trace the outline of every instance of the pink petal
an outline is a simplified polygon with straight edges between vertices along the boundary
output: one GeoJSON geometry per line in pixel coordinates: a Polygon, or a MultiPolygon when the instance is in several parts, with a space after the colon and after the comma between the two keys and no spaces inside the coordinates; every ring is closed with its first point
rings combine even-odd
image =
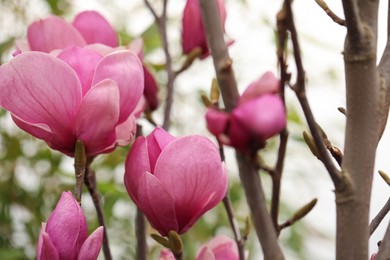
{"type": "Polygon", "coordinates": [[[217,260],[214,255],[212,251],[206,246],[203,246],[199,252],[196,257],[196,260],[217,260]]]}
{"type": "Polygon", "coordinates": [[[84,38],[87,44],[97,43],[101,43],[109,46],[114,47],[118,46],[118,39],[117,34],[113,28],[105,18],[100,14],[95,11],[84,11],[76,16],[72,24],[81,34],[84,38]]]}
{"type": "Polygon", "coordinates": [[[120,110],[119,123],[124,122],[131,115],[143,93],[144,83],[142,64],[134,53],[130,51],[117,51],[105,56],[97,66],[93,82],[95,84],[100,81],[107,78],[114,80],[118,85],[120,92],[120,110]]]}
{"type": "Polygon", "coordinates": [[[248,129],[246,129],[234,115],[235,111],[234,109],[232,115],[231,113],[229,128],[228,135],[229,139],[229,143],[225,144],[234,147],[238,149],[243,150],[247,149],[250,144],[251,138],[251,134],[248,129]]]}
{"type": "Polygon", "coordinates": [[[176,138],[171,135],[161,127],[156,127],[151,134],[147,136],[147,141],[148,149],[150,164],[150,170],[153,174],[154,173],[155,165],[157,160],[165,146],[171,142],[176,139],[176,138]]]}
{"type": "Polygon", "coordinates": [[[144,54],[143,51],[143,39],[140,37],[132,41],[128,46],[128,48],[136,53],[138,57],[142,62],[144,54]]]}
{"type": "Polygon", "coordinates": [[[97,66],[98,62],[102,59],[102,55],[89,49],[83,48],[77,46],[73,46],[64,49],[57,57],[62,60],[66,62],[76,73],[81,83],[83,97],[87,93],[91,86],[92,81],[96,66],[97,66]]]}
{"type": "Polygon", "coordinates": [[[77,258],[79,260],[96,260],[100,252],[100,250],[102,245],[104,229],[101,225],[101,227],[99,227],[86,239],[81,248],[77,258]]]}
{"type": "Polygon", "coordinates": [[[138,196],[139,202],[138,206],[145,215],[153,227],[158,230],[161,235],[166,236],[170,230],[178,231],[178,224],[175,216],[175,212],[174,203],[168,191],[163,187],[158,179],[152,174],[148,172],[144,172],[139,178],[138,189],[138,196]]]}
{"type": "Polygon", "coordinates": [[[132,199],[137,205],[139,204],[138,199],[138,181],[141,175],[146,171],[150,172],[150,167],[148,151],[146,138],[141,136],[136,139],[131,148],[126,160],[125,166],[125,170],[124,181],[127,191],[132,199]]]}
{"type": "Polygon", "coordinates": [[[262,139],[265,140],[274,135],[281,132],[285,128],[286,124],[286,115],[284,106],[282,101],[280,97],[276,95],[264,95],[264,96],[248,102],[240,106],[233,111],[232,117],[237,118],[237,120],[253,134],[262,139]]]}
{"type": "Polygon", "coordinates": [[[83,214],[79,214],[82,210],[77,202],[74,198],[71,192],[63,192],[59,201],[55,209],[50,216],[47,223],[46,231],[49,235],[54,245],[57,249],[61,259],[74,259],[77,254],[78,246],[78,241],[80,237],[80,232],[81,228],[85,222],[85,218],[83,214]]]}
{"type": "Polygon", "coordinates": [[[278,92],[280,88],[280,82],[275,76],[272,72],[268,71],[269,72],[264,73],[260,78],[250,84],[239,99],[239,105],[241,105],[249,101],[259,97],[266,94],[274,94],[278,92]]]}
{"type": "Polygon", "coordinates": [[[31,50],[36,51],[40,51],[48,53],[56,49],[62,49],[73,45],[80,46],[84,46],[86,43],[80,33],[70,24],[58,17],[54,16],[47,17],[49,18],[41,20],[35,22],[30,25],[27,32],[27,37],[29,44],[31,50]]]}
{"type": "Polygon", "coordinates": [[[137,127],[136,123],[136,119],[132,114],[127,120],[120,124],[116,126],[115,130],[116,140],[117,145],[121,146],[125,146],[131,143],[133,140],[136,133],[136,129],[137,127]]]}
{"type": "Polygon", "coordinates": [[[81,101],[81,86],[76,74],[66,63],[48,54],[36,52],[27,52],[17,56],[8,63],[4,64],[0,68],[0,106],[11,112],[14,116],[23,121],[24,130],[30,133],[29,124],[31,125],[31,132],[37,137],[59,145],[53,148],[59,150],[73,149],[74,143],[74,127],[77,108],[81,101]],[[56,140],[46,140],[48,133],[54,133],[56,140]],[[38,131],[37,128],[42,128],[42,131],[38,131]]]}
{"type": "Polygon", "coordinates": [[[175,258],[172,252],[169,250],[165,248],[161,249],[160,253],[159,258],[158,260],[175,260],[175,258]]]}
{"type": "Polygon", "coordinates": [[[216,260],[239,260],[239,255],[237,246],[236,242],[228,237],[220,235],[219,235],[210,240],[207,245],[212,251],[214,255],[216,260]]]}
{"type": "Polygon", "coordinates": [[[226,193],[227,187],[227,176],[221,164],[221,159],[215,145],[211,141],[204,137],[195,135],[179,138],[171,142],[164,148],[156,162],[155,171],[155,176],[168,191],[171,195],[175,204],[176,215],[179,226],[179,232],[183,233],[196,221],[195,217],[199,218],[204,213],[220,202],[226,193]]]}
{"type": "Polygon", "coordinates": [[[214,135],[217,136],[224,133],[228,124],[229,118],[229,114],[223,111],[220,111],[213,108],[209,108],[206,112],[205,116],[208,130],[214,135]]]}
{"type": "Polygon", "coordinates": [[[119,90],[114,80],[106,79],[93,86],[83,99],[78,114],[76,128],[78,140],[79,139],[83,141],[88,155],[97,155],[109,145],[115,142],[115,128],[117,124],[119,116],[119,90]]]}
{"type": "Polygon", "coordinates": [[[50,237],[47,232],[44,232],[40,234],[41,246],[40,250],[39,248],[37,259],[40,260],[59,260],[60,258],[59,254],[50,237]]]}
{"type": "Polygon", "coordinates": [[[143,66],[144,72],[144,81],[145,79],[144,86],[144,95],[146,99],[148,107],[151,111],[152,111],[156,110],[159,104],[158,93],[158,87],[156,79],[154,77],[147,67],[143,66]]]}
{"type": "Polygon", "coordinates": [[[197,47],[201,48],[203,53],[208,53],[208,48],[207,41],[205,31],[203,24],[199,5],[198,0],[187,0],[183,13],[182,24],[182,46],[184,54],[188,54],[197,47]]]}

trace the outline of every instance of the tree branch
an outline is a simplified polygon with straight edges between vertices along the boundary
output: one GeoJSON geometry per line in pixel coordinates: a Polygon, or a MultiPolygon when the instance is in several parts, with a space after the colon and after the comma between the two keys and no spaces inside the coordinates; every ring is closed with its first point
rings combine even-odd
{"type": "MultiPolygon", "coordinates": [[[[247,154],[236,151],[237,160],[238,162],[241,181],[245,191],[247,202],[252,213],[252,217],[255,229],[264,253],[265,259],[270,259],[275,260],[284,259],[283,254],[277,240],[276,232],[272,224],[272,221],[265,205],[265,201],[260,178],[253,162],[247,154]]],[[[229,56],[226,44],[224,40],[222,26],[220,22],[216,0],[199,0],[208,41],[213,59],[218,83],[226,109],[229,113],[235,106],[239,96],[232,66],[232,61],[229,56]]]]}
{"type": "Polygon", "coordinates": [[[376,229],[379,225],[390,210],[390,197],[388,200],[382,208],[378,213],[372,220],[369,226],[370,234],[371,236],[375,231],[376,229]]]}
{"type": "Polygon", "coordinates": [[[378,253],[375,258],[375,260],[386,260],[390,259],[388,258],[390,254],[390,222],[389,224],[385,234],[384,238],[380,244],[378,253]]]}
{"type": "Polygon", "coordinates": [[[297,81],[293,88],[299,101],[303,111],[315,143],[318,153],[319,158],[323,163],[329,174],[336,188],[336,189],[340,189],[344,186],[344,182],[342,177],[339,171],[336,167],[323,142],[323,139],[319,128],[318,128],[311,109],[306,96],[305,75],[305,70],[304,70],[300,51],[300,47],[298,38],[298,34],[296,30],[290,0],[286,0],[284,7],[286,14],[287,27],[291,34],[291,40],[293,45],[294,53],[294,58],[297,70],[297,81]]]}
{"type": "Polygon", "coordinates": [[[160,36],[161,37],[162,45],[165,57],[165,65],[167,76],[167,96],[165,105],[163,127],[166,131],[170,128],[171,112],[173,103],[174,85],[175,77],[176,79],[176,74],[173,69],[172,64],[172,60],[171,55],[169,50],[169,46],[167,32],[167,6],[168,0],[164,0],[163,5],[163,10],[161,16],[158,16],[154,9],[151,5],[148,0],[144,0],[146,5],[154,17],[155,18],[155,22],[158,27],[160,36]]]}
{"type": "Polygon", "coordinates": [[[378,138],[380,101],[379,97],[380,83],[376,63],[378,1],[365,1],[343,0],[344,13],[346,18],[347,32],[344,50],[345,77],[346,83],[346,108],[347,114],[346,118],[345,147],[342,165],[342,171],[351,184],[351,190],[336,190],[337,229],[336,244],[336,259],[368,259],[369,217],[369,210],[374,164],[378,138]]]}
{"type": "Polygon", "coordinates": [[[97,214],[99,225],[103,226],[104,227],[103,238],[103,252],[106,260],[111,260],[112,258],[110,250],[107,232],[107,227],[105,223],[104,215],[101,201],[99,192],[97,186],[95,173],[90,167],[91,160],[87,161],[87,166],[84,181],[92,198],[97,214]]]}

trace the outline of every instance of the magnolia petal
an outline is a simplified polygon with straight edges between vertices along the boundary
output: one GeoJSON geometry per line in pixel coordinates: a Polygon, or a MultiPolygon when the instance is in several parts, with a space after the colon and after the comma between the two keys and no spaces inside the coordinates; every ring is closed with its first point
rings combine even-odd
{"type": "Polygon", "coordinates": [[[226,131],[229,119],[229,114],[223,111],[220,111],[213,108],[209,108],[206,112],[205,116],[206,120],[207,127],[208,129],[213,135],[218,136],[226,131]]]}
{"type": "Polygon", "coordinates": [[[71,192],[63,192],[59,201],[56,207],[48,219],[46,227],[46,231],[49,235],[54,245],[57,249],[61,259],[74,259],[77,254],[77,245],[79,238],[81,226],[81,223],[85,222],[85,220],[80,221],[80,217],[85,218],[84,215],[79,214],[82,210],[77,202],[74,198],[71,192]]]}
{"type": "Polygon", "coordinates": [[[98,62],[102,59],[102,55],[94,51],[76,46],[72,46],[64,49],[59,53],[57,57],[62,60],[66,62],[76,73],[80,81],[82,87],[82,91],[83,97],[87,93],[91,86],[94,73],[98,62]]]}
{"type": "Polygon", "coordinates": [[[144,172],[140,177],[138,183],[138,196],[139,202],[138,206],[148,219],[151,225],[163,236],[167,236],[169,231],[172,230],[178,232],[178,223],[176,219],[175,212],[174,203],[169,193],[166,188],[162,186],[159,180],[152,174],[148,172],[144,172]]]}
{"type": "Polygon", "coordinates": [[[106,78],[114,80],[118,85],[120,93],[120,109],[119,124],[126,120],[131,115],[143,93],[144,87],[144,82],[142,65],[135,53],[128,51],[118,51],[109,54],[103,58],[97,66],[93,81],[93,85],[106,78]]]}
{"type": "Polygon", "coordinates": [[[111,145],[115,139],[115,128],[117,124],[119,116],[119,90],[114,80],[106,79],[93,86],[83,99],[79,109],[76,126],[77,137],[84,142],[87,154],[92,155],[96,155],[106,148],[107,145],[111,145]]]}
{"type": "Polygon", "coordinates": [[[156,110],[159,104],[158,93],[158,87],[156,79],[154,77],[147,67],[143,66],[144,72],[144,95],[146,99],[148,107],[151,111],[152,111],[156,110]]]}
{"type": "Polygon", "coordinates": [[[121,146],[125,146],[132,142],[136,133],[137,128],[135,116],[131,115],[127,120],[120,124],[116,126],[115,131],[116,137],[116,141],[117,145],[121,146]]]}
{"type": "Polygon", "coordinates": [[[280,132],[285,128],[286,124],[286,115],[284,106],[282,101],[280,97],[276,95],[264,95],[259,98],[255,99],[244,104],[235,109],[233,113],[232,117],[237,118],[238,121],[254,135],[258,138],[265,140],[280,132]]]}
{"type": "Polygon", "coordinates": [[[207,246],[203,246],[199,252],[196,257],[196,260],[219,260],[217,259],[216,259],[213,253],[207,246]]]}
{"type": "Polygon", "coordinates": [[[129,49],[135,52],[140,60],[143,61],[144,56],[143,49],[143,45],[144,45],[142,37],[140,37],[130,41],[132,42],[128,45],[128,49],[129,49]]]}
{"type": "Polygon", "coordinates": [[[205,31],[202,20],[201,13],[199,5],[198,0],[187,0],[183,13],[182,24],[182,46],[184,54],[188,54],[194,49],[198,47],[202,49],[202,53],[208,53],[208,48],[206,36],[205,31]]]}
{"type": "MultiPolygon", "coordinates": [[[[22,121],[35,127],[45,126],[44,131],[49,131],[55,133],[59,143],[65,143],[71,146],[74,136],[74,125],[77,109],[81,101],[82,96],[80,83],[76,74],[66,63],[48,54],[37,52],[27,52],[17,56],[9,62],[0,67],[0,105],[22,121]]],[[[39,136],[39,138],[44,138],[44,136],[39,136]]],[[[25,127],[24,130],[29,131],[25,127]]]]}
{"type": "Polygon", "coordinates": [[[73,26],[62,19],[58,17],[54,16],[49,17],[35,22],[30,25],[27,32],[27,37],[29,44],[31,50],[36,51],[40,51],[48,53],[56,49],[62,49],[72,45],[79,46],[84,46],[86,43],[81,35],[73,26]]]}
{"type": "Polygon", "coordinates": [[[41,246],[38,251],[38,253],[37,260],[59,260],[60,258],[60,256],[48,233],[44,232],[40,234],[41,246]]]}
{"type": "Polygon", "coordinates": [[[86,239],[81,248],[78,255],[77,259],[80,260],[96,260],[100,252],[101,247],[102,245],[104,229],[101,225],[86,239]]]}
{"type": "Polygon", "coordinates": [[[232,239],[228,237],[220,235],[215,237],[207,243],[207,247],[212,251],[214,255],[216,260],[239,260],[239,254],[236,242],[232,239]]]}
{"type": "Polygon", "coordinates": [[[132,199],[137,205],[139,204],[138,199],[138,181],[141,175],[146,171],[150,172],[150,167],[148,151],[146,137],[140,136],[134,142],[128,155],[126,160],[125,167],[124,183],[126,187],[127,191],[132,199]]]}
{"type": "Polygon", "coordinates": [[[87,44],[97,43],[101,43],[109,46],[114,47],[118,46],[118,39],[117,34],[113,28],[105,18],[100,14],[95,11],[84,11],[77,15],[72,24],[81,34],[84,38],[87,44]]]}
{"type": "Polygon", "coordinates": [[[176,139],[167,145],[162,151],[156,163],[154,175],[160,180],[162,186],[168,190],[174,200],[177,219],[179,226],[179,232],[182,233],[184,228],[188,229],[187,224],[192,220],[194,216],[199,216],[217,204],[225,195],[227,188],[227,178],[226,173],[221,165],[221,160],[215,145],[205,137],[193,135],[176,139]]]}
{"type": "Polygon", "coordinates": [[[251,138],[251,134],[245,127],[241,125],[240,121],[234,116],[235,110],[233,110],[233,112],[230,117],[229,132],[228,130],[229,144],[226,144],[233,147],[234,147],[238,149],[243,150],[247,149],[250,144],[251,138]]]}
{"type": "Polygon", "coordinates": [[[157,160],[165,146],[171,142],[176,139],[176,138],[171,135],[161,127],[156,127],[151,134],[147,136],[147,143],[149,155],[150,165],[150,170],[153,174],[154,173],[155,165],[157,160]]]}
{"type": "Polygon", "coordinates": [[[242,95],[239,100],[239,105],[241,105],[249,101],[259,97],[263,95],[270,94],[274,94],[278,92],[280,88],[280,82],[275,76],[272,72],[268,71],[268,72],[264,73],[260,78],[250,84],[246,89],[242,95]]]}

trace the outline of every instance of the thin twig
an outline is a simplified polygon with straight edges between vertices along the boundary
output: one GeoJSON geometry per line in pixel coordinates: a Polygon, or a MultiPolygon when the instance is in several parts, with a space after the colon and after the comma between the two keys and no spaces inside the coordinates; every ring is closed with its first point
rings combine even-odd
{"type": "Polygon", "coordinates": [[[378,253],[375,258],[375,260],[386,260],[390,259],[388,258],[390,254],[390,223],[389,223],[384,237],[381,243],[380,244],[378,253]]]}
{"type": "Polygon", "coordinates": [[[237,246],[239,254],[240,260],[245,260],[244,242],[240,234],[237,222],[234,216],[230,199],[229,193],[228,191],[223,200],[223,202],[229,221],[230,225],[232,229],[233,233],[237,246]]]}
{"type": "Polygon", "coordinates": [[[345,26],[345,20],[340,18],[340,17],[335,14],[328,6],[324,0],[315,0],[316,2],[326,13],[334,22],[342,26],[345,26]]]}
{"type": "Polygon", "coordinates": [[[89,166],[91,162],[91,160],[90,159],[87,165],[84,181],[92,198],[97,214],[99,225],[104,227],[103,238],[103,252],[106,260],[111,260],[112,258],[110,250],[108,238],[107,233],[107,228],[105,224],[104,215],[101,201],[100,196],[96,183],[96,178],[95,173],[89,166]]]}
{"type": "MultiPolygon", "coordinates": [[[[137,209],[135,223],[136,234],[137,242],[137,247],[136,251],[137,259],[140,260],[147,260],[147,253],[148,249],[146,235],[146,223],[144,214],[143,214],[139,208],[138,206],[137,209]]],[[[141,125],[137,124],[136,138],[143,135],[143,130],[141,125]]]]}
{"type": "MultiPolygon", "coordinates": [[[[241,236],[237,222],[234,216],[234,215],[230,198],[229,191],[228,191],[223,199],[223,203],[227,214],[230,225],[232,229],[233,233],[237,246],[239,254],[240,260],[245,260],[245,254],[244,245],[245,241],[241,236]]],[[[219,149],[222,163],[223,162],[225,161],[225,156],[223,147],[220,143],[219,149]]]]}
{"type": "Polygon", "coordinates": [[[382,208],[378,213],[372,220],[369,226],[370,232],[370,236],[374,233],[376,229],[379,225],[390,210],[390,197],[388,200],[382,208]]]}
{"type": "Polygon", "coordinates": [[[147,7],[155,18],[155,22],[158,27],[163,49],[165,57],[165,65],[167,76],[167,94],[164,113],[163,128],[166,130],[168,130],[170,126],[172,105],[173,105],[174,83],[176,76],[172,66],[172,60],[171,55],[169,50],[169,46],[167,32],[167,6],[168,0],[164,0],[163,5],[163,10],[161,16],[158,15],[148,0],[144,0],[147,7]]]}
{"type": "Polygon", "coordinates": [[[137,206],[136,219],[136,225],[135,230],[136,228],[137,248],[136,252],[137,258],[139,260],[146,260],[147,258],[147,251],[146,234],[145,229],[146,231],[146,223],[144,214],[142,213],[138,207],[137,206]]]}
{"type": "Polygon", "coordinates": [[[297,70],[297,81],[293,88],[300,103],[315,143],[321,160],[326,168],[337,190],[345,185],[342,177],[339,171],[335,166],[327,150],[324,145],[322,138],[310,106],[307,99],[306,95],[305,84],[305,70],[304,70],[300,51],[300,47],[298,39],[298,35],[295,26],[290,0],[286,0],[284,5],[286,12],[286,17],[288,25],[288,29],[291,33],[291,39],[294,51],[294,57],[297,70]]]}
{"type": "Polygon", "coordinates": [[[75,176],[76,180],[75,187],[75,191],[74,196],[77,202],[81,205],[82,190],[83,186],[85,172],[86,166],[86,158],[85,147],[82,141],[77,139],[76,143],[75,156],[74,160],[75,176]]]}
{"type": "Polygon", "coordinates": [[[281,182],[283,170],[284,161],[286,153],[287,144],[288,138],[288,133],[286,129],[280,134],[280,141],[277,161],[273,171],[272,180],[272,190],[271,207],[270,212],[271,216],[276,232],[279,233],[278,217],[279,213],[280,196],[281,182]]]}

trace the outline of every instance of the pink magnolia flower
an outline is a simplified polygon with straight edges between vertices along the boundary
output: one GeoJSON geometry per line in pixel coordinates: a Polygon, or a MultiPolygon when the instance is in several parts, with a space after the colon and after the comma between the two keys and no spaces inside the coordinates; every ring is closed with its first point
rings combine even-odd
{"type": "Polygon", "coordinates": [[[112,151],[118,145],[128,145],[133,139],[135,130],[134,113],[143,92],[143,76],[142,65],[136,55],[130,51],[115,51],[104,56],[87,46],[83,47],[72,46],[61,50],[56,57],[42,52],[26,52],[17,56],[9,62],[0,67],[0,106],[11,112],[13,119],[18,126],[35,137],[43,140],[52,148],[73,157],[76,139],[82,140],[85,145],[87,154],[91,156],[112,151]]]}
{"type": "Polygon", "coordinates": [[[238,105],[230,114],[213,108],[209,108],[206,113],[206,121],[209,131],[216,136],[219,142],[236,148],[241,150],[256,149],[263,146],[267,139],[282,131],[286,125],[286,112],[281,98],[276,94],[279,89],[279,82],[271,72],[267,72],[257,80],[250,84],[239,100],[238,105]]]}
{"type": "MultiPolygon", "coordinates": [[[[201,48],[202,52],[202,58],[206,58],[209,54],[209,49],[206,36],[205,30],[202,19],[201,12],[198,0],[187,0],[183,14],[182,23],[182,48],[184,54],[188,54],[197,47],[201,48]]],[[[219,10],[220,18],[222,25],[224,26],[226,18],[226,11],[225,6],[222,0],[217,0],[219,10]]]]}
{"type": "Polygon", "coordinates": [[[171,251],[165,248],[164,248],[160,251],[159,260],[174,260],[176,259],[171,251]]]}
{"type": "Polygon", "coordinates": [[[203,245],[198,251],[196,258],[196,260],[239,260],[239,255],[237,245],[235,241],[225,236],[219,235],[210,240],[207,244],[203,245]]]}
{"type": "Polygon", "coordinates": [[[73,196],[71,192],[63,192],[59,201],[56,207],[50,216],[47,222],[42,224],[38,242],[37,260],[47,259],[56,260],[67,260],[86,259],[90,260],[97,259],[102,244],[103,236],[103,227],[97,228],[88,238],[86,220],[83,211],[73,196]]]}
{"type": "Polygon", "coordinates": [[[161,128],[157,128],[147,137],[138,137],[132,147],[125,164],[126,169],[124,180],[128,193],[137,206],[143,211],[151,224],[161,235],[166,236],[171,229],[180,234],[185,232],[206,212],[218,204],[223,198],[227,189],[227,174],[215,145],[205,137],[195,135],[178,138],[172,136],[161,128]]]}
{"type": "MultiPolygon", "coordinates": [[[[28,50],[46,52],[48,53],[58,49],[63,49],[69,46],[78,46],[82,47],[89,44],[100,43],[112,47],[118,46],[118,38],[116,33],[112,27],[104,17],[95,11],[84,11],[76,16],[73,22],[69,23],[62,19],[56,16],[51,16],[32,23],[28,28],[27,34],[28,50]]],[[[24,52],[26,47],[18,46],[24,52]]]]}

